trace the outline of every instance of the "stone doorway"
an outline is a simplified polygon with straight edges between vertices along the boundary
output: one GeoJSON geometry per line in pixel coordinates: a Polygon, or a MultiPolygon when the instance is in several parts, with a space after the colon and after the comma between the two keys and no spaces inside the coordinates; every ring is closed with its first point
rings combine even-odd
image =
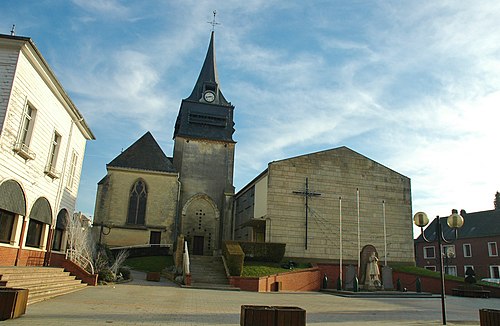
{"type": "Polygon", "coordinates": [[[202,236],[194,236],[193,239],[193,255],[203,255],[204,249],[204,237],[202,236]]]}

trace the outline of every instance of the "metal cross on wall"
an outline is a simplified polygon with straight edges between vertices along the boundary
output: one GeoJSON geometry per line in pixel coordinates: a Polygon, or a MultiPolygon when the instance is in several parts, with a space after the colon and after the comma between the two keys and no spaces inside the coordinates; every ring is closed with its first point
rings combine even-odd
{"type": "Polygon", "coordinates": [[[305,196],[305,249],[307,249],[308,237],[308,211],[309,207],[308,202],[309,197],[318,196],[322,195],[320,193],[312,192],[310,191],[308,183],[308,179],[306,176],[305,185],[305,191],[293,191],[294,194],[305,196]]]}

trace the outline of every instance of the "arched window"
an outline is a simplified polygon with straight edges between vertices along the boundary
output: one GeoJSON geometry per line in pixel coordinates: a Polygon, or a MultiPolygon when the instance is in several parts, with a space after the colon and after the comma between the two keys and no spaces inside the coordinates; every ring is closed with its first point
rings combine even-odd
{"type": "Polygon", "coordinates": [[[58,213],[57,217],[56,226],[54,230],[53,239],[52,249],[56,251],[60,251],[63,249],[62,244],[63,236],[64,232],[67,228],[68,223],[69,215],[66,209],[63,209],[58,213]]]}
{"type": "Polygon", "coordinates": [[[145,182],[139,179],[133,186],[130,193],[128,213],[127,220],[127,224],[144,225],[145,221],[145,217],[147,198],[147,188],[145,182]]]}

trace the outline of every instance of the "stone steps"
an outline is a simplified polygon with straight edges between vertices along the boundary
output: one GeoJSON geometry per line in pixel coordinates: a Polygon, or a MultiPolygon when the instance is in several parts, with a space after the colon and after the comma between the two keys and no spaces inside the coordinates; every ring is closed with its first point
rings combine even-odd
{"type": "Polygon", "coordinates": [[[28,304],[31,304],[52,298],[61,295],[84,289],[87,285],[76,279],[75,276],[71,276],[69,272],[65,272],[63,268],[43,267],[0,267],[0,287],[19,288],[29,289],[28,304]]]}
{"type": "Polygon", "coordinates": [[[228,281],[222,259],[221,257],[211,256],[191,256],[190,259],[191,284],[193,287],[214,288],[231,288],[228,281]]]}

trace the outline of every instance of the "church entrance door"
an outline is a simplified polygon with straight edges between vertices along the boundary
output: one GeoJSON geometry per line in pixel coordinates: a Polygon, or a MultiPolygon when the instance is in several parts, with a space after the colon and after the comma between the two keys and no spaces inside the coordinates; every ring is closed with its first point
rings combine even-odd
{"type": "Polygon", "coordinates": [[[193,255],[203,255],[204,247],[204,237],[202,236],[194,236],[193,239],[193,255]]]}

